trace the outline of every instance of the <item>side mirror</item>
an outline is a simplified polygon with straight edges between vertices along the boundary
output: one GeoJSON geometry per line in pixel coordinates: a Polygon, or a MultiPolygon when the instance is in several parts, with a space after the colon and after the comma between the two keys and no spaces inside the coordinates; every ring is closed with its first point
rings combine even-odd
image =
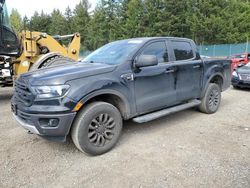
{"type": "Polygon", "coordinates": [[[139,68],[144,67],[146,67],[158,65],[158,60],[156,56],[152,55],[140,55],[137,59],[135,63],[135,67],[139,68]]]}
{"type": "Polygon", "coordinates": [[[242,67],[246,64],[243,63],[241,63],[237,65],[238,68],[242,67]]]}

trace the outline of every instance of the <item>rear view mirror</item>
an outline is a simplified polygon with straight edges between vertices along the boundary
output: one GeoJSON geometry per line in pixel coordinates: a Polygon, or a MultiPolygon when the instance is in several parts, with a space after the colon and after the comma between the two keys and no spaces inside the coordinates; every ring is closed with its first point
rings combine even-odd
{"type": "Polygon", "coordinates": [[[140,55],[137,59],[137,61],[135,63],[135,67],[139,68],[143,67],[154,66],[158,64],[158,60],[156,56],[152,55],[140,55]]]}

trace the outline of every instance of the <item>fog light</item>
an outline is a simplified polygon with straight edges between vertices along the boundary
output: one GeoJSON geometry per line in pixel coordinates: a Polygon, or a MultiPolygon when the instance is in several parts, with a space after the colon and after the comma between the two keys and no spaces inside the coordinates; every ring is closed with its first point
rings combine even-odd
{"type": "Polygon", "coordinates": [[[59,123],[59,119],[55,118],[48,119],[46,118],[41,118],[40,120],[39,118],[39,123],[41,127],[57,127],[59,123]]]}
{"type": "Polygon", "coordinates": [[[57,119],[50,119],[49,122],[48,126],[49,125],[51,127],[55,127],[59,124],[59,120],[57,119]]]}

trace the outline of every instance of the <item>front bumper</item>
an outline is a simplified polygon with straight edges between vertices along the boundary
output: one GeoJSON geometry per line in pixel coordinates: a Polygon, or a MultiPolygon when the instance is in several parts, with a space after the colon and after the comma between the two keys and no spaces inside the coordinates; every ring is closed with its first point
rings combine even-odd
{"type": "Polygon", "coordinates": [[[235,77],[233,77],[232,80],[232,85],[237,87],[246,88],[250,88],[250,82],[248,81],[241,80],[235,77]]]}
{"type": "Polygon", "coordinates": [[[25,129],[31,132],[32,133],[39,135],[40,135],[39,131],[37,129],[34,125],[29,124],[23,121],[23,120],[13,113],[12,112],[14,119],[15,117],[16,122],[25,129]]]}
{"type": "Polygon", "coordinates": [[[32,114],[23,112],[19,110],[15,111],[17,112],[13,112],[13,116],[20,126],[34,134],[39,135],[43,137],[51,140],[60,141],[64,141],[66,140],[66,136],[69,134],[71,126],[75,117],[76,113],[60,114],[32,114]],[[49,126],[48,122],[52,119],[56,120],[56,124],[53,124],[53,126],[49,126]]]}

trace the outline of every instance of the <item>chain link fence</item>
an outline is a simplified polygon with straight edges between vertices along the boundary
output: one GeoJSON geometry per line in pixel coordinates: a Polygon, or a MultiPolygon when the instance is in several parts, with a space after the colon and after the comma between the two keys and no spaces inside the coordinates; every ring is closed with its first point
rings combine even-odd
{"type": "Polygon", "coordinates": [[[249,45],[249,43],[241,43],[239,44],[227,44],[209,45],[199,45],[198,47],[200,54],[204,56],[221,57],[229,56],[235,54],[240,54],[248,52],[250,52],[249,45]]]}

